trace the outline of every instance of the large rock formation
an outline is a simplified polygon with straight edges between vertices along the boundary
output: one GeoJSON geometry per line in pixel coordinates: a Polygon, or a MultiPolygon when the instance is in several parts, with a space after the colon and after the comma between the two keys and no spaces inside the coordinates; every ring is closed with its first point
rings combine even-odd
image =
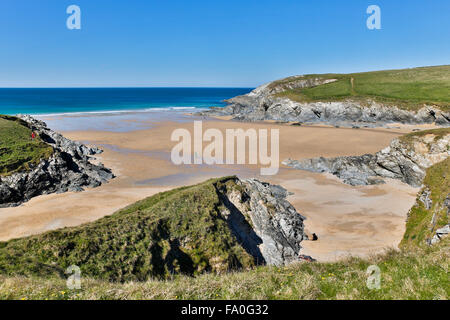
{"type": "Polygon", "coordinates": [[[390,123],[420,124],[427,123],[434,123],[444,126],[450,126],[450,112],[440,110],[438,106],[427,105],[416,111],[402,109],[392,104],[388,105],[368,99],[361,101],[349,99],[343,101],[319,102],[312,102],[304,103],[293,101],[288,98],[275,96],[276,94],[290,89],[306,88],[313,87],[336,81],[335,79],[307,78],[303,79],[301,75],[262,85],[248,94],[232,98],[225,101],[229,104],[225,108],[213,107],[207,111],[201,113],[202,115],[223,116],[232,116],[233,120],[250,121],[274,120],[284,122],[317,123],[323,123],[338,126],[344,126],[348,127],[357,126],[373,127],[380,126],[390,123]]]}
{"type": "Polygon", "coordinates": [[[382,178],[390,178],[400,180],[412,186],[417,187],[421,185],[426,173],[426,169],[437,163],[442,161],[450,155],[450,129],[438,129],[409,135],[393,140],[388,147],[374,154],[368,154],[360,156],[351,156],[331,158],[318,158],[302,160],[296,160],[286,159],[282,164],[298,169],[316,172],[328,172],[338,177],[348,184],[353,185],[362,185],[382,183],[382,178]]]}
{"type": "Polygon", "coordinates": [[[286,199],[287,191],[281,187],[272,185],[252,179],[242,181],[236,177],[225,177],[160,193],[140,201],[99,220],[78,226],[51,231],[42,234],[0,243],[0,274],[19,275],[37,275],[64,274],[64,270],[72,265],[80,266],[83,276],[117,281],[144,281],[150,278],[170,279],[175,274],[198,275],[205,272],[223,273],[228,271],[251,268],[257,265],[284,265],[298,261],[314,260],[301,254],[301,242],[309,239],[304,230],[304,219],[286,199]]]}
{"type": "Polygon", "coordinates": [[[0,177],[0,207],[5,207],[16,206],[31,199],[35,196],[52,193],[60,193],[70,191],[81,191],[85,188],[90,187],[96,187],[106,182],[114,177],[111,171],[100,164],[93,164],[91,161],[92,156],[102,152],[100,149],[88,147],[80,143],[72,141],[64,137],[60,134],[49,129],[45,123],[37,120],[29,116],[20,116],[34,132],[38,134],[41,139],[48,144],[53,147],[54,151],[50,158],[41,160],[39,163],[28,171],[15,173],[8,176],[0,177]]]}
{"type": "Polygon", "coordinates": [[[434,165],[427,169],[426,175],[423,181],[423,186],[417,196],[416,201],[409,211],[406,223],[406,229],[402,240],[400,244],[401,247],[413,247],[421,246],[425,244],[432,245],[436,244],[442,241],[450,232],[449,213],[450,215],[450,158],[447,159],[434,165]]]}
{"type": "Polygon", "coordinates": [[[222,213],[229,223],[234,233],[248,251],[260,261],[270,265],[284,265],[301,259],[300,251],[301,247],[300,242],[309,238],[304,232],[303,220],[305,220],[286,199],[288,192],[280,186],[276,186],[253,179],[236,181],[237,185],[243,187],[228,190],[223,200],[226,208],[222,213]]]}

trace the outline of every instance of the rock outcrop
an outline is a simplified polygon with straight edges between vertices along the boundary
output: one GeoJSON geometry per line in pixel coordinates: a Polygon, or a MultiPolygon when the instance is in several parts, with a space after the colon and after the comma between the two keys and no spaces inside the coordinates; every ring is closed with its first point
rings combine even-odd
{"type": "Polygon", "coordinates": [[[430,245],[436,244],[449,234],[450,228],[449,229],[450,200],[450,156],[448,158],[429,167],[426,171],[426,175],[423,181],[423,186],[417,195],[415,203],[408,212],[406,224],[406,229],[399,247],[406,248],[414,248],[425,244],[430,245]]]}
{"type": "Polygon", "coordinates": [[[74,227],[69,227],[23,238],[3,242],[0,246],[0,274],[45,276],[56,275],[64,276],[64,271],[71,265],[79,266],[84,276],[111,281],[144,281],[154,278],[169,280],[176,274],[195,276],[206,272],[217,273],[251,269],[258,265],[286,265],[294,262],[313,261],[310,257],[300,254],[301,242],[309,239],[304,230],[304,219],[286,199],[288,193],[284,188],[252,179],[242,181],[236,177],[226,177],[207,180],[199,184],[179,188],[157,194],[137,202],[99,220],[74,227]]]}
{"type": "MultiPolygon", "coordinates": [[[[439,243],[443,238],[448,236],[450,233],[450,224],[448,224],[444,226],[435,230],[434,235],[430,238],[432,239],[427,239],[427,243],[431,245],[433,245],[439,243]]],[[[446,198],[441,207],[436,211],[442,210],[446,212],[446,215],[447,221],[450,214],[450,193],[448,193],[446,198]]],[[[431,223],[432,225],[431,229],[434,230],[437,222],[436,212],[435,212],[432,219],[431,223]]],[[[429,208],[426,209],[431,209],[432,205],[432,200],[429,200],[429,208]]],[[[423,190],[422,194],[425,193],[426,189],[424,190],[423,190]]]]}
{"type": "Polygon", "coordinates": [[[447,224],[447,225],[439,229],[437,229],[435,234],[431,240],[430,239],[430,244],[432,245],[437,243],[441,241],[441,239],[447,236],[450,232],[450,224],[447,224]]]}
{"type": "Polygon", "coordinates": [[[305,258],[299,253],[301,248],[300,243],[304,240],[309,240],[304,231],[303,221],[305,220],[286,199],[288,192],[280,186],[271,185],[254,179],[236,180],[236,184],[241,187],[228,190],[226,195],[223,199],[226,209],[223,213],[231,228],[244,247],[260,262],[271,265],[285,265],[305,258]]]}
{"type": "Polygon", "coordinates": [[[45,123],[28,116],[19,116],[43,141],[52,146],[54,150],[53,154],[50,158],[41,160],[39,163],[28,171],[15,173],[8,176],[0,177],[0,207],[9,207],[19,205],[27,201],[36,196],[53,193],[60,193],[70,191],[82,191],[86,188],[99,186],[114,177],[110,169],[105,168],[102,164],[93,164],[91,161],[93,155],[101,153],[100,149],[88,147],[80,143],[72,141],[64,137],[60,134],[49,129],[45,123]]]}
{"type": "Polygon", "coordinates": [[[315,123],[322,123],[336,126],[349,127],[359,126],[370,127],[383,126],[390,123],[416,124],[433,123],[444,126],[450,126],[450,111],[443,112],[438,106],[426,105],[417,111],[404,110],[394,105],[387,105],[368,99],[363,102],[351,99],[340,101],[303,103],[294,101],[284,97],[277,97],[276,94],[290,89],[313,87],[335,81],[335,79],[327,79],[315,78],[303,79],[299,76],[291,78],[297,79],[288,81],[290,78],[262,85],[248,94],[232,98],[225,101],[229,104],[225,108],[214,107],[199,114],[209,116],[232,116],[233,120],[246,121],[255,121],[272,120],[284,122],[315,123]]]}
{"type": "Polygon", "coordinates": [[[282,162],[283,164],[293,168],[315,172],[325,172],[330,173],[338,177],[348,184],[353,185],[363,185],[383,183],[383,178],[397,179],[417,188],[421,185],[426,173],[426,169],[434,164],[444,160],[450,155],[450,129],[439,129],[441,133],[431,130],[417,134],[412,134],[393,140],[388,147],[374,154],[368,154],[360,156],[348,156],[332,158],[318,158],[302,160],[301,161],[288,159],[282,162]],[[441,130],[446,130],[443,134],[441,130]]]}

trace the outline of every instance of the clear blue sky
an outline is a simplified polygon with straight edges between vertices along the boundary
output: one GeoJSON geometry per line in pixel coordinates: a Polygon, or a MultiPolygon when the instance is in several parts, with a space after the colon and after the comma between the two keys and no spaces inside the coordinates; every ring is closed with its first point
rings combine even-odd
{"type": "Polygon", "coordinates": [[[0,0],[0,87],[143,86],[255,86],[265,82],[295,74],[338,72],[351,72],[445,64],[450,64],[450,0],[308,0],[209,0],[203,1],[169,0],[0,0]],[[68,30],[66,26],[66,8],[73,3],[81,7],[82,14],[82,30],[68,30]],[[366,27],[366,9],[371,3],[381,7],[382,30],[369,31],[366,27]]]}

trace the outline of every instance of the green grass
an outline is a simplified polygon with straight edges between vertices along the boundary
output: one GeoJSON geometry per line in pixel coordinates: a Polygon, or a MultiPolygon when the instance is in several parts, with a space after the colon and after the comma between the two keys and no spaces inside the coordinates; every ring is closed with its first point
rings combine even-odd
{"type": "Polygon", "coordinates": [[[168,278],[175,274],[197,275],[206,272],[222,273],[227,271],[254,267],[254,258],[243,249],[232,234],[227,223],[221,216],[222,204],[219,196],[231,188],[235,188],[235,178],[210,179],[198,185],[176,189],[149,197],[117,212],[94,222],[71,228],[66,228],[29,237],[0,243],[0,274],[46,276],[61,275],[69,265],[79,265],[85,276],[112,281],[144,281],[150,278],[168,278]]]}
{"type": "Polygon", "coordinates": [[[447,159],[431,167],[427,170],[427,174],[424,180],[424,189],[428,189],[431,193],[432,205],[428,210],[421,201],[417,200],[415,205],[411,208],[406,225],[406,230],[401,245],[403,248],[422,246],[426,245],[426,239],[431,239],[437,229],[442,227],[449,223],[448,220],[447,209],[444,205],[444,201],[450,192],[450,158],[447,159]],[[432,224],[433,215],[435,224],[432,224]]]}
{"type": "Polygon", "coordinates": [[[439,140],[440,139],[445,136],[450,134],[450,128],[438,128],[440,129],[435,129],[423,130],[406,134],[400,137],[400,140],[404,142],[409,143],[414,142],[418,138],[424,137],[426,135],[433,135],[435,136],[433,141],[439,140]]]}
{"type": "Polygon", "coordinates": [[[337,81],[330,83],[310,88],[287,90],[276,95],[280,97],[286,97],[299,102],[330,101],[337,101],[345,99],[351,99],[361,102],[365,102],[369,99],[389,105],[395,105],[401,108],[411,110],[417,110],[425,104],[438,106],[444,111],[450,110],[450,66],[437,66],[435,67],[426,67],[410,69],[392,70],[347,74],[322,74],[306,75],[302,77],[292,77],[273,82],[272,86],[280,85],[303,78],[337,79],[337,81]]]}
{"type": "Polygon", "coordinates": [[[82,276],[81,290],[71,290],[67,289],[65,280],[60,278],[16,277],[0,275],[0,299],[62,299],[66,300],[93,299],[241,299],[284,299],[288,300],[313,299],[448,299],[450,292],[448,279],[449,261],[448,240],[436,246],[408,251],[389,250],[385,253],[365,259],[353,258],[333,263],[301,263],[283,267],[257,267],[249,271],[220,274],[208,273],[194,278],[180,275],[167,280],[150,280],[143,282],[114,283],[82,276]],[[368,276],[366,272],[369,265],[377,265],[381,271],[380,289],[369,289],[366,284],[368,276]]]}
{"type": "Polygon", "coordinates": [[[5,116],[0,115],[0,176],[5,176],[16,172],[29,170],[34,165],[38,164],[40,160],[45,159],[51,156],[53,152],[53,148],[44,142],[38,137],[33,140],[31,137],[32,132],[25,122],[15,117],[5,116]]]}
{"type": "MultiPolygon", "coordinates": [[[[450,237],[433,246],[424,245],[424,239],[431,236],[436,228],[447,223],[448,218],[441,206],[450,189],[450,158],[427,169],[424,185],[432,191],[433,207],[426,211],[419,201],[411,210],[400,250],[389,249],[384,253],[365,258],[350,257],[334,263],[299,263],[284,267],[256,266],[253,260],[236,241],[225,222],[220,216],[221,206],[220,195],[231,190],[242,191],[235,183],[234,177],[212,179],[198,185],[180,188],[158,194],[131,205],[109,216],[81,226],[61,229],[30,237],[0,243],[0,299],[234,299],[449,299],[450,289],[448,278],[450,237]],[[63,272],[71,264],[80,265],[82,272],[82,289],[68,290],[63,272]],[[381,271],[381,289],[368,289],[367,284],[367,267],[377,265],[381,271]],[[439,214],[434,229],[429,228],[433,212],[439,214]]],[[[414,133],[406,137],[410,139],[425,133],[414,133]]],[[[434,130],[437,135],[446,133],[434,130]]]]}

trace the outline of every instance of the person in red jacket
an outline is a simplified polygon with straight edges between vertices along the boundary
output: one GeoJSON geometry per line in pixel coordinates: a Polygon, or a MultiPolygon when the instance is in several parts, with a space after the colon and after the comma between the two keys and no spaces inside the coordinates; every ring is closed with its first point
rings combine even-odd
{"type": "Polygon", "coordinates": [[[33,139],[37,138],[36,137],[36,133],[34,132],[32,132],[31,137],[33,139]]]}

